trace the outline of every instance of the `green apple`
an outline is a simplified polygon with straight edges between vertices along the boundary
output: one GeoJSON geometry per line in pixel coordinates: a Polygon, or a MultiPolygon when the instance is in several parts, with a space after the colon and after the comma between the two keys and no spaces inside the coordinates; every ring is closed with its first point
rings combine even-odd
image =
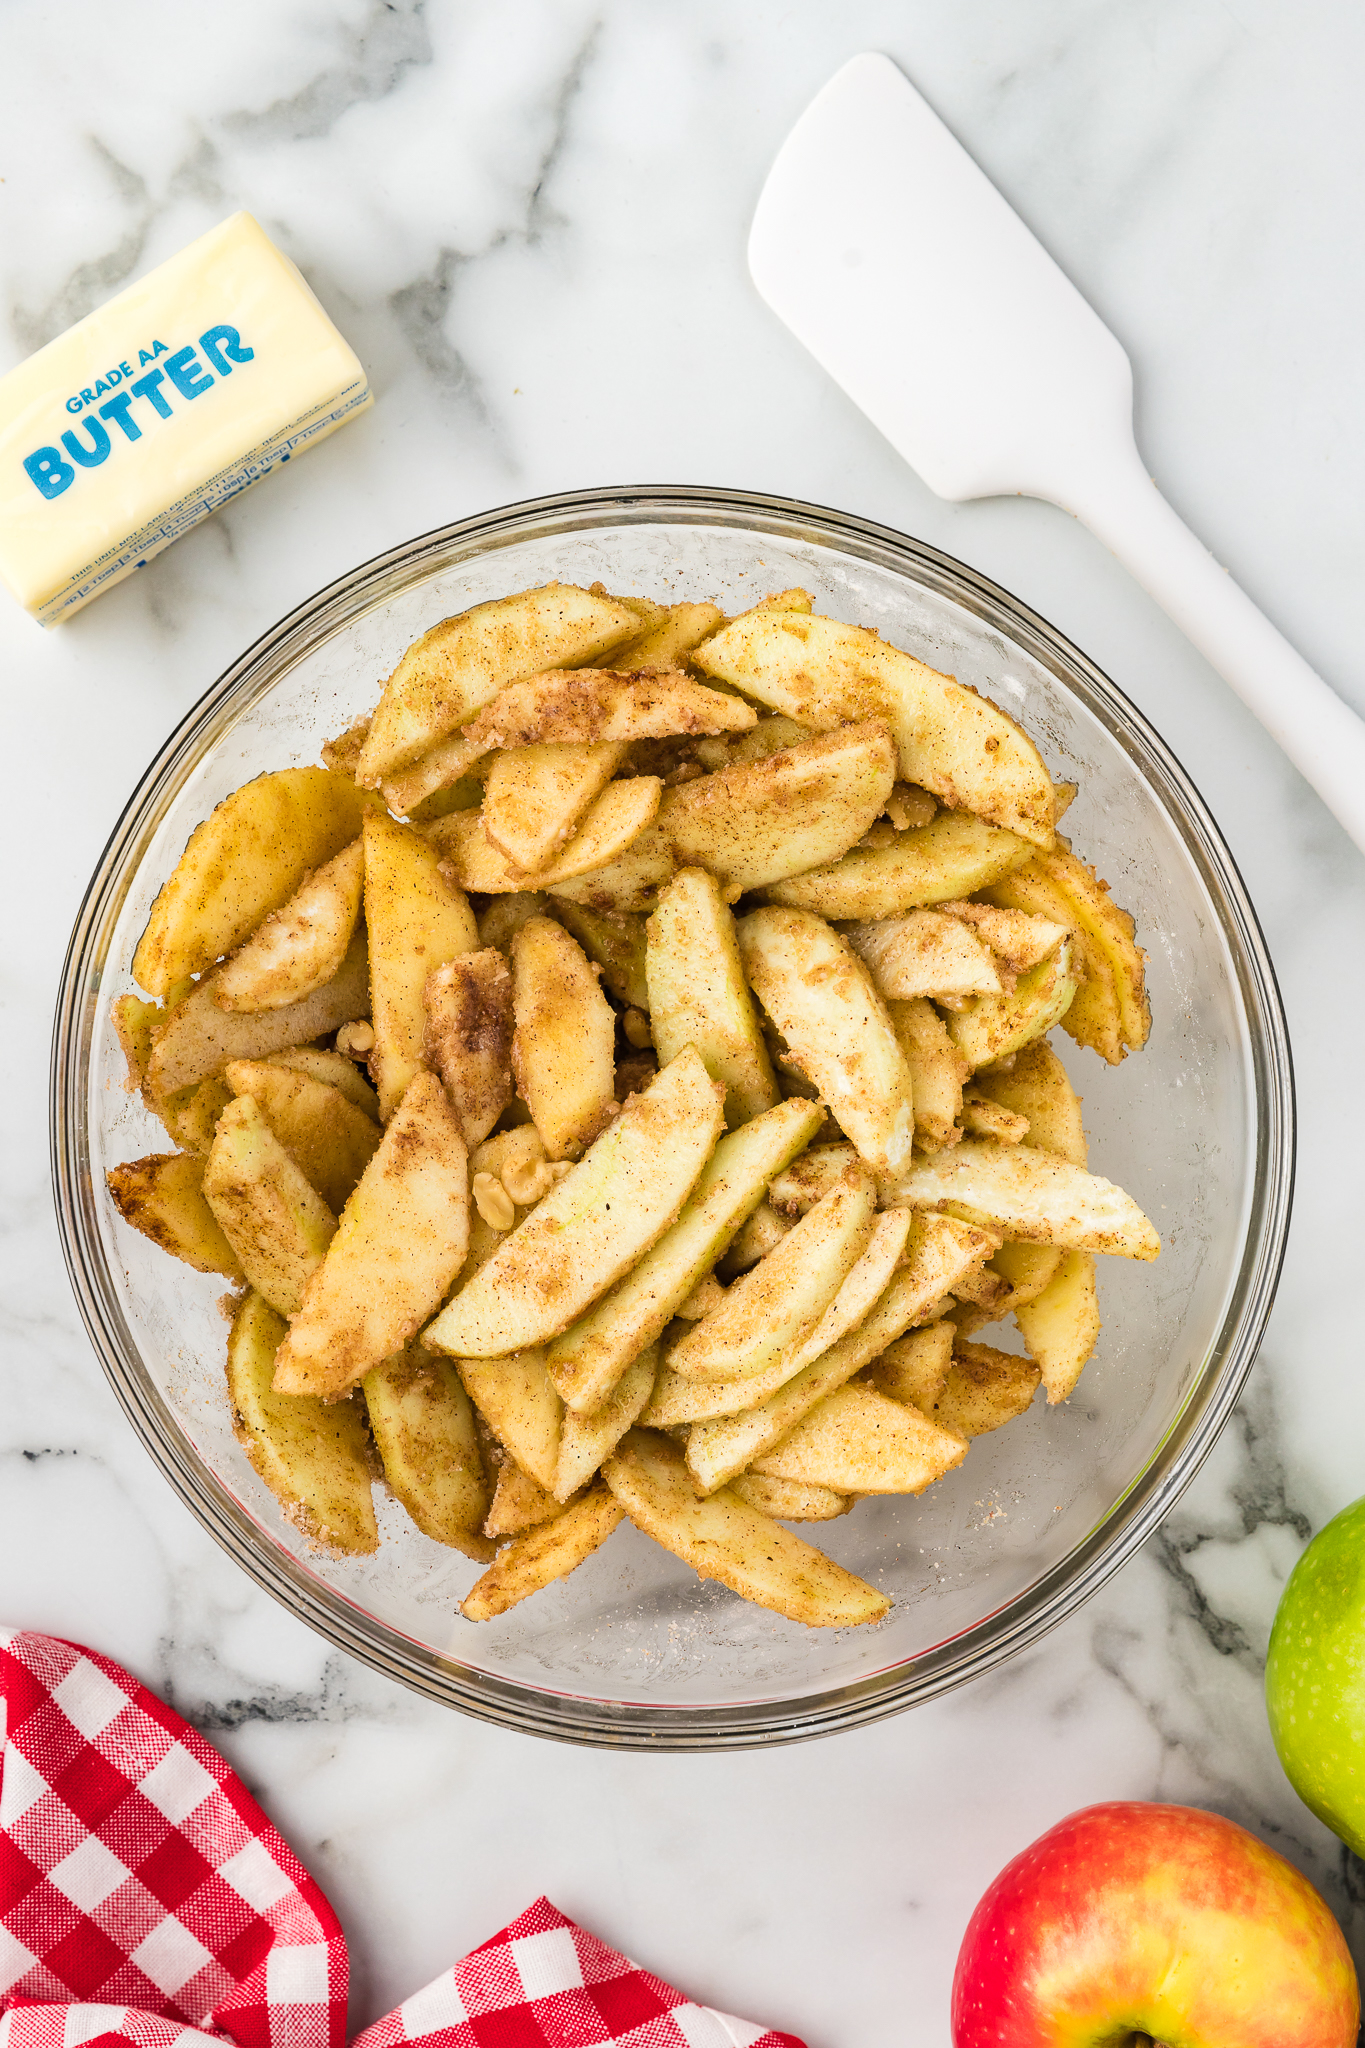
{"type": "Polygon", "coordinates": [[[1290,1576],[1274,1619],[1267,1661],[1266,1698],[1272,1736],[1287,1776],[1304,1802],[1358,1855],[1365,1855],[1365,1502],[1363,1498],[1337,1515],[1314,1539],[1290,1576]]]}

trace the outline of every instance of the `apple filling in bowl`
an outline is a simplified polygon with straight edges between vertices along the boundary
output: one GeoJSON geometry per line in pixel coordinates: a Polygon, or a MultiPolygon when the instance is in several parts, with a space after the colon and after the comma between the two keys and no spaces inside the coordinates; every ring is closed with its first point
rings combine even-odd
{"type": "Polygon", "coordinates": [[[816,1628],[880,1620],[886,1597],[784,1526],[843,1516],[865,1495],[918,1494],[964,1461],[973,1438],[1072,1391],[1099,1335],[1096,1255],[1155,1259],[1157,1233],[1123,1190],[1090,1172],[1079,1102],[1047,1035],[1057,1026],[1113,1064],[1144,1044],[1150,1023],[1133,923],[1055,829],[1068,800],[1023,729],[988,699],[789,589],[727,622],[711,603],[662,605],[556,582],[474,607],[432,628],[403,655],[371,716],[323,748],[323,765],[259,775],[201,823],[157,898],[114,1015],[131,1076],[177,1149],[112,1169],[109,1190],[125,1220],[191,1266],[235,1283],[226,1386],[238,1437],[293,1521],[330,1550],[364,1554],[379,1543],[371,1487],[381,1477],[425,1535],[488,1564],[461,1612],[491,1618],[583,1564],[624,1518],[741,1597],[816,1628]],[[982,1328],[1009,1317],[1022,1350],[979,1343],[982,1328]]]}

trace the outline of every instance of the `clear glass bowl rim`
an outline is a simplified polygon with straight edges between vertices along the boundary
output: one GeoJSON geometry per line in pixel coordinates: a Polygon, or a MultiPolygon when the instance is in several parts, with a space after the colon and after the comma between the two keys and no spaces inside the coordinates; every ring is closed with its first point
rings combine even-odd
{"type": "Polygon", "coordinates": [[[1271,959],[1239,871],[1195,785],[1145,718],[1102,671],[1048,622],[982,574],[921,542],[853,514],[762,494],[688,486],[596,488],[513,503],[434,530],[373,558],[314,595],[264,633],[190,708],[141,778],[110,836],[77,915],[59,983],[50,1072],[50,1147],[58,1230],[78,1309],[113,1391],[150,1455],[198,1521],[258,1584],[331,1643],[414,1691],[495,1724],[554,1739],[605,1747],[674,1750],[752,1747],[808,1739],[889,1716],[975,1678],[1039,1640],[1106,1582],[1168,1515],[1217,1440],[1254,1362],[1274,1298],[1287,1238],[1295,1163],[1294,1083],[1286,1021],[1271,959]],[[109,936],[145,847],[193,765],[282,669],[435,569],[520,540],[589,528],[658,522],[736,527],[842,550],[912,578],[954,601],[1023,648],[1101,720],[1175,823],[1220,918],[1248,1021],[1256,1131],[1255,1186],[1238,1275],[1209,1358],[1148,1464],[1084,1540],[1019,1598],[913,1662],[789,1703],[657,1709],[535,1689],[464,1667],[406,1638],[298,1568],[293,1559],[269,1544],[184,1439],[122,1323],[99,1238],[86,1123],[90,1051],[109,936]]]}

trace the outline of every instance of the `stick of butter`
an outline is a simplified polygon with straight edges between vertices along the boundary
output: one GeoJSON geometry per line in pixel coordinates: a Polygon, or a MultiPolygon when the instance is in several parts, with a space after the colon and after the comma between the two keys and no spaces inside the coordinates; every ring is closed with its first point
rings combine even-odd
{"type": "Polygon", "coordinates": [[[147,561],[227,500],[373,403],[365,371],[296,269],[248,214],[239,212],[0,378],[0,574],[23,605],[45,625],[61,620],[147,561]]]}

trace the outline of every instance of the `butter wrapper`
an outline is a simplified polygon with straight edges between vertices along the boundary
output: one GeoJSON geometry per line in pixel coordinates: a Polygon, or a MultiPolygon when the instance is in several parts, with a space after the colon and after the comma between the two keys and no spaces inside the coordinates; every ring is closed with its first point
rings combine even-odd
{"type": "Polygon", "coordinates": [[[366,373],[299,273],[248,213],[238,213],[196,241],[0,379],[0,575],[26,609],[47,626],[65,618],[154,556],[232,497],[372,404],[366,373]]]}

